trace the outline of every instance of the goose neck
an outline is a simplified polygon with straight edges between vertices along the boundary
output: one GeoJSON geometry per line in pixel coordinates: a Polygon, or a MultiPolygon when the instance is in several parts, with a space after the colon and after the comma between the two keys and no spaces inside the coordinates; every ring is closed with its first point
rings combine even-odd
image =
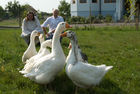
{"type": "Polygon", "coordinates": [[[35,45],[35,37],[37,36],[31,36],[30,38],[30,42],[29,46],[35,47],[32,45],[35,45]]]}
{"type": "Polygon", "coordinates": [[[61,27],[57,27],[53,37],[52,44],[52,53],[54,53],[58,55],[61,55],[63,53],[64,55],[60,42],[60,35],[63,30],[61,27]]]}
{"type": "Polygon", "coordinates": [[[75,60],[74,63],[75,65],[77,61],[78,63],[78,46],[75,40],[71,40],[72,48],[72,52],[71,52],[73,55],[75,60]]]}

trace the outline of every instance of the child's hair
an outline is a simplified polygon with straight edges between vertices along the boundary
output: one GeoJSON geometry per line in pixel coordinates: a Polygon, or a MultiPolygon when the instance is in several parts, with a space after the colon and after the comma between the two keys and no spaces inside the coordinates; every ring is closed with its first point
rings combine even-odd
{"type": "Polygon", "coordinates": [[[34,16],[35,16],[34,12],[31,12],[31,11],[27,13],[26,17],[26,21],[28,21],[29,20],[27,16],[30,14],[32,14],[33,15],[33,19],[32,19],[34,22],[35,18],[34,16]]]}

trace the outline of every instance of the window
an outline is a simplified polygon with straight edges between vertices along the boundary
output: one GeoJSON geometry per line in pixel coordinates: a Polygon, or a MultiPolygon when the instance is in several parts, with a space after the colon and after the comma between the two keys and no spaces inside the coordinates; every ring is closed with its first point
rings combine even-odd
{"type": "Polygon", "coordinates": [[[97,3],[97,0],[92,0],[92,3],[97,3]]]}
{"type": "Polygon", "coordinates": [[[104,0],[104,3],[116,3],[116,0],[104,0]]]}
{"type": "Polygon", "coordinates": [[[80,0],[80,3],[87,3],[87,0],[80,0]]]}
{"type": "Polygon", "coordinates": [[[72,0],[72,4],[75,4],[75,0],[72,0]]]}

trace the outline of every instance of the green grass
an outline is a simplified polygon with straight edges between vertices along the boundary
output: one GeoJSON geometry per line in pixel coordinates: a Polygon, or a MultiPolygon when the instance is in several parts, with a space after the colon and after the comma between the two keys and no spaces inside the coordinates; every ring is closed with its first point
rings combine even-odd
{"type": "MultiPolygon", "coordinates": [[[[80,88],[78,90],[78,94],[139,94],[140,90],[140,31],[134,31],[136,30],[132,27],[103,27],[105,28],[99,27],[90,29],[90,28],[85,27],[81,29],[73,29],[73,31],[75,31],[77,35],[79,44],[83,52],[87,54],[89,63],[96,65],[105,64],[114,66],[113,69],[108,72],[102,80],[100,84],[96,86],[92,87],[88,89],[80,88]]],[[[75,86],[70,79],[66,75],[64,70],[60,73],[57,76],[55,80],[46,86],[37,84],[27,78],[24,78],[18,71],[22,69],[24,65],[21,61],[21,58],[27,46],[24,41],[20,37],[21,30],[19,29],[0,29],[0,94],[74,94],[75,92],[75,86]]],[[[62,45],[63,48],[66,55],[68,54],[69,50],[70,49],[67,49],[69,42],[68,38],[63,38],[62,45]]]]}
{"type": "Polygon", "coordinates": [[[0,21],[0,26],[19,26],[18,17],[17,19],[13,19],[5,20],[0,21]]]}

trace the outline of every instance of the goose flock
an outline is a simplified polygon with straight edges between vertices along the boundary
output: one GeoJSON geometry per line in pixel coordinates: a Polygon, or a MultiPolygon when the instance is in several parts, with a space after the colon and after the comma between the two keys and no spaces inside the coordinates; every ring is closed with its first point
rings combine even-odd
{"type": "Polygon", "coordinates": [[[70,27],[70,25],[65,22],[60,22],[57,27],[52,40],[44,40],[43,34],[39,34],[37,31],[33,31],[31,35],[30,40],[31,41],[27,49],[24,53],[22,57],[22,61],[25,65],[23,69],[20,71],[19,72],[25,77],[26,77],[39,84],[47,84],[54,80],[55,76],[65,67],[65,70],[67,75],[69,79],[71,79],[74,84],[79,87],[90,87],[99,84],[101,80],[104,76],[113,66],[99,65],[96,66],[89,63],[88,64],[87,56],[84,54],[82,52],[78,45],[78,40],[77,40],[75,32],[71,31],[66,31],[65,33],[61,34],[62,32],[63,31],[70,27]],[[66,37],[70,39],[71,44],[72,48],[71,48],[67,57],[65,57],[65,55],[61,46],[60,40],[60,36],[66,37]],[[38,52],[36,50],[35,43],[34,41],[36,36],[39,36],[39,38],[41,46],[38,52]],[[51,48],[51,52],[48,48],[47,47],[51,48]]]}

